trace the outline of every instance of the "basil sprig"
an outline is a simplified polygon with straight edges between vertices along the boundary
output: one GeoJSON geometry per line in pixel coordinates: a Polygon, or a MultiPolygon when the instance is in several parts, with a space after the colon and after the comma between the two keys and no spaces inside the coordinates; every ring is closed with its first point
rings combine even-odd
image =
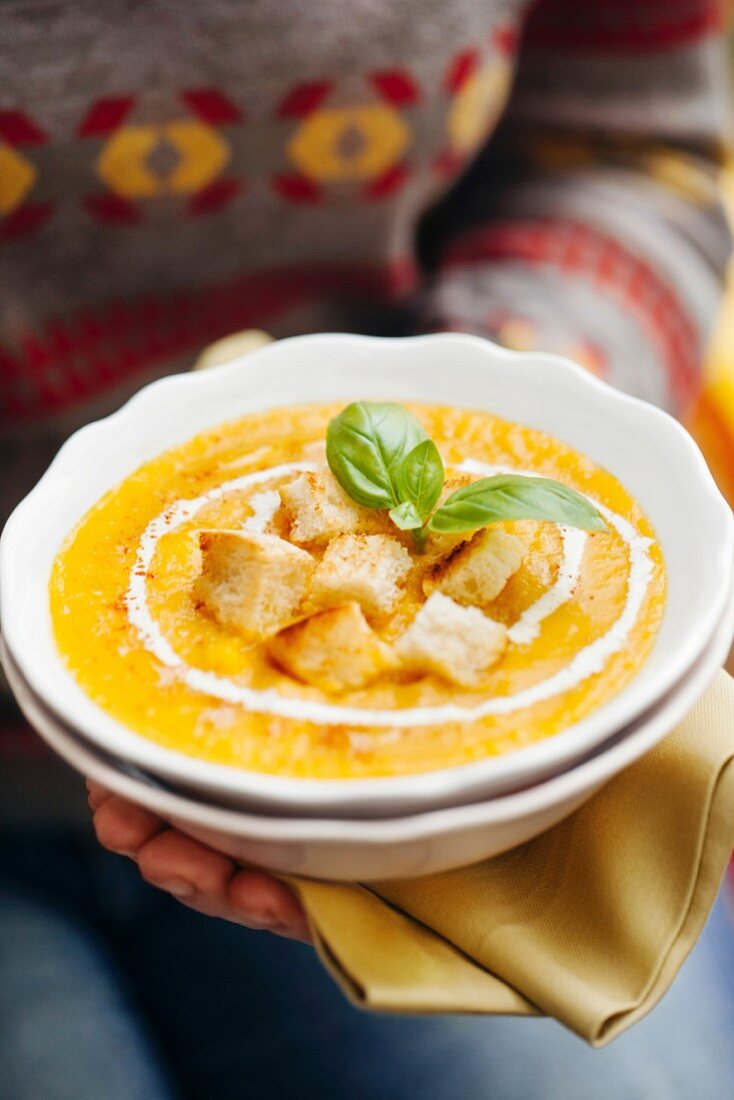
{"type": "Polygon", "coordinates": [[[419,421],[404,406],[393,403],[358,402],[349,405],[336,417],[331,420],[327,428],[326,451],[328,464],[340,484],[352,499],[368,508],[391,509],[400,504],[404,498],[400,496],[397,481],[398,470],[405,456],[426,438],[426,433],[419,421]]]}
{"type": "Polygon", "coordinates": [[[416,506],[412,501],[405,501],[389,510],[389,516],[398,528],[402,530],[409,530],[414,531],[422,528],[425,522],[425,517],[421,515],[416,506]]]}
{"type": "Polygon", "coordinates": [[[527,519],[550,521],[588,530],[606,530],[606,523],[588,499],[573,489],[552,479],[511,474],[502,474],[481,479],[462,488],[450,495],[439,510],[434,513],[429,522],[430,529],[439,532],[459,532],[472,531],[499,521],[527,519]]]}
{"type": "Polygon", "coordinates": [[[411,504],[414,515],[421,518],[419,524],[412,523],[411,527],[420,526],[431,513],[439,499],[444,482],[445,473],[442,458],[435,443],[430,439],[425,439],[405,455],[397,470],[396,482],[401,502],[399,509],[411,504]]]}
{"type": "Polygon", "coordinates": [[[346,407],[327,427],[327,461],[338,482],[351,498],[365,507],[386,510],[399,530],[411,530],[417,549],[422,549],[429,531],[448,533],[472,532],[498,521],[528,519],[554,522],[593,531],[607,530],[603,518],[583,494],[552,479],[505,474],[480,479],[452,493],[438,510],[434,511],[444,485],[445,469],[436,444],[428,436],[419,421],[404,406],[393,403],[356,402],[346,407]]]}

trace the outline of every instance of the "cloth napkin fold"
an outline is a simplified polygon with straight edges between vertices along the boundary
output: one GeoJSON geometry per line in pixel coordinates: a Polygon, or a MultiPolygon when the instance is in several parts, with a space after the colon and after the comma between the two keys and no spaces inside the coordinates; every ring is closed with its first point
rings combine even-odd
{"type": "Polygon", "coordinates": [[[323,962],[353,1002],[369,1009],[400,1012],[457,1012],[552,1016],[595,1046],[603,1046],[645,1015],[666,992],[705,924],[734,844],[734,680],[722,671],[706,694],[684,721],[652,751],[613,780],[569,818],[541,836],[512,851],[473,866],[420,879],[364,885],[340,885],[295,881],[323,962]]]}

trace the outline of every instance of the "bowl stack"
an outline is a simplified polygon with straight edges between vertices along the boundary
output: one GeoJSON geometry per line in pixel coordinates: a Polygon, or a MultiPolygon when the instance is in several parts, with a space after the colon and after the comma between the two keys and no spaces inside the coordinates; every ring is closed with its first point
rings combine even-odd
{"type": "Polygon", "coordinates": [[[618,393],[570,363],[553,356],[511,353],[474,337],[446,334],[399,340],[329,335],[282,341],[208,372],[171,377],[146,388],[115,415],[81,430],[64,447],[43,479],[12,515],[0,542],[0,607],[3,635],[2,662],[22,710],[48,744],[73,766],[114,791],[158,813],[188,833],[241,860],[277,871],[333,880],[366,881],[427,874],[477,861],[522,843],[558,822],[671,730],[702,693],[727,655],[734,630],[734,521],[692,439],[674,420],[651,406],[618,393]],[[668,594],[663,622],[652,653],[633,681],[607,704],[554,737],[505,755],[451,769],[404,777],[345,780],[288,779],[210,764],[159,746],[117,722],[85,695],[67,670],[55,646],[48,606],[48,583],[53,560],[66,534],[100,497],[149,458],[222,421],[277,405],[355,398],[427,401],[485,410],[553,434],[612,472],[638,501],[655,528],[666,559],[668,594]]]}

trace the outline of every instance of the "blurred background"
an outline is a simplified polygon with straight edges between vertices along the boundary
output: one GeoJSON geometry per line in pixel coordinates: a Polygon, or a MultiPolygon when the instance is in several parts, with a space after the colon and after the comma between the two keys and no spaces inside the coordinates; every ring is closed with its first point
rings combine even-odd
{"type": "MultiPolygon", "coordinates": [[[[705,386],[696,406],[692,412],[689,427],[697,438],[720,487],[734,507],[734,261],[730,261],[726,293],[722,302],[718,322],[713,333],[705,365],[705,386]]],[[[723,172],[723,182],[730,222],[734,226],[734,165],[730,164],[723,172]]],[[[729,671],[734,672],[734,649],[728,663],[729,671]]],[[[732,54],[734,67],[734,48],[732,54]]]]}
{"type": "MultiPolygon", "coordinates": [[[[734,263],[730,263],[727,291],[722,304],[718,323],[714,331],[706,362],[706,383],[702,396],[693,412],[690,426],[697,437],[721,487],[730,501],[734,505],[734,263]]],[[[734,225],[734,165],[730,165],[724,172],[724,185],[730,220],[734,225]]]]}

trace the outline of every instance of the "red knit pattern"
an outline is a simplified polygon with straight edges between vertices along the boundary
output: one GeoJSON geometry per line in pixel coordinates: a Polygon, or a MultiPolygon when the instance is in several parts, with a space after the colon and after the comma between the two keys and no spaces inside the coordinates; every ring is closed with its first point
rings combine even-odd
{"type": "Polygon", "coordinates": [[[108,136],[121,126],[136,103],[136,97],[131,95],[112,97],[97,100],[91,107],[77,129],[77,136],[84,138],[89,137],[104,137],[108,136]]]}
{"type": "Polygon", "coordinates": [[[11,146],[36,145],[46,144],[47,137],[41,128],[24,112],[20,110],[6,110],[0,112],[0,140],[11,146]]]}
{"type": "Polygon", "coordinates": [[[26,203],[5,217],[0,223],[0,242],[14,239],[38,230],[49,218],[54,211],[54,204],[46,202],[44,203],[26,203]]]}
{"type": "Polygon", "coordinates": [[[296,119],[303,118],[319,108],[332,89],[332,83],[328,81],[305,83],[294,86],[279,103],[277,110],[278,117],[296,119]]]}
{"type": "Polygon", "coordinates": [[[383,267],[338,264],[301,267],[244,275],[224,284],[171,294],[147,297],[134,302],[113,303],[96,313],[79,313],[67,322],[49,325],[44,333],[27,333],[18,352],[0,348],[0,409],[17,418],[31,418],[64,410],[124,382],[134,384],[136,376],[183,356],[196,354],[206,344],[240,329],[271,324],[279,317],[313,299],[345,292],[388,300],[408,292],[415,283],[415,267],[408,259],[383,267]]]}
{"type": "Polygon", "coordinates": [[[622,246],[618,241],[582,224],[539,219],[500,223],[458,240],[447,256],[447,266],[477,262],[519,260],[532,264],[553,266],[568,276],[580,276],[621,301],[657,343],[668,369],[671,384],[682,404],[686,404],[695,392],[699,375],[699,352],[695,326],[674,292],[646,262],[622,246]]]}
{"type": "Polygon", "coordinates": [[[226,125],[241,122],[243,117],[242,112],[229,98],[216,88],[201,88],[197,89],[184,90],[181,94],[181,98],[191,111],[203,121],[214,126],[226,125]]]}
{"type": "Polygon", "coordinates": [[[524,44],[532,48],[604,53],[655,52],[688,45],[719,30],[722,24],[722,5],[716,0],[540,0],[527,20],[524,44]]]}
{"type": "Polygon", "coordinates": [[[383,99],[398,108],[415,104],[419,101],[420,95],[418,87],[410,74],[403,70],[390,70],[371,74],[370,81],[383,99]]]}

